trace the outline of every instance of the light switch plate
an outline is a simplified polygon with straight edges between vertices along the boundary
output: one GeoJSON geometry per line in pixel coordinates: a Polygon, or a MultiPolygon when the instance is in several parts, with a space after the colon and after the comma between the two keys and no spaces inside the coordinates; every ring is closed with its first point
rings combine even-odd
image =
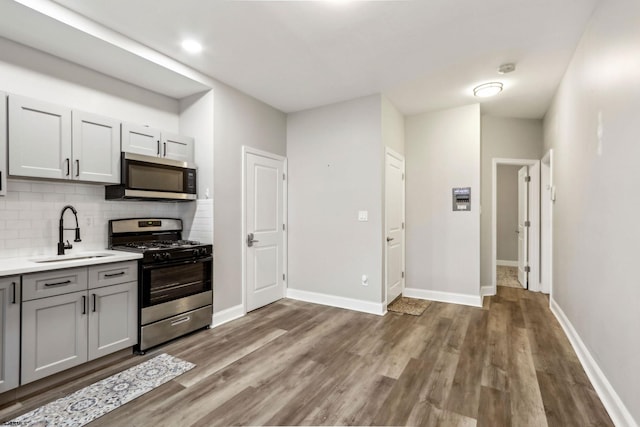
{"type": "Polygon", "coordinates": [[[359,211],[358,214],[358,221],[364,222],[368,221],[368,211],[359,211]]]}

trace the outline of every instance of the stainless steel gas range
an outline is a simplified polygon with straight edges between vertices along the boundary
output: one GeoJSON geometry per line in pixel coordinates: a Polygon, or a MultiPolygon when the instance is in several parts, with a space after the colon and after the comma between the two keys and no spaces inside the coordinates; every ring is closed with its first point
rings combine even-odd
{"type": "Polygon", "coordinates": [[[181,219],[163,218],[134,218],[109,221],[109,249],[143,253],[143,257],[139,265],[139,308],[138,315],[139,333],[137,350],[140,354],[152,347],[201,328],[208,328],[212,319],[212,306],[213,298],[212,285],[213,263],[213,250],[212,245],[182,239],[182,223],[181,219]]]}

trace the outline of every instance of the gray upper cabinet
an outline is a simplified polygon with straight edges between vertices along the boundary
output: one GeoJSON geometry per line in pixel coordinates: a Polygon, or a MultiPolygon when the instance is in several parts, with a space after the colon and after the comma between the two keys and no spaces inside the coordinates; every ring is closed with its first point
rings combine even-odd
{"type": "Polygon", "coordinates": [[[0,393],[16,388],[19,384],[20,350],[20,276],[8,277],[0,278],[0,393]]]}
{"type": "Polygon", "coordinates": [[[192,163],[194,160],[194,138],[161,131],[156,129],[130,123],[122,123],[122,151],[132,153],[164,158],[192,163]]]}
{"type": "Polygon", "coordinates": [[[163,157],[169,158],[174,160],[178,160],[190,163],[193,163],[194,159],[194,139],[190,137],[164,132],[162,132],[161,138],[163,154],[163,157]]]}
{"type": "Polygon", "coordinates": [[[83,181],[88,181],[104,183],[120,183],[120,122],[113,119],[75,110],[72,113],[72,147],[74,178],[83,181]]]}
{"type": "Polygon", "coordinates": [[[7,162],[7,138],[6,140],[7,132],[7,105],[6,94],[0,91],[0,196],[6,195],[8,167],[7,162]]]}
{"type": "Polygon", "coordinates": [[[14,95],[9,95],[8,135],[9,153],[9,174],[17,176],[63,179],[71,178],[71,110],[68,108],[32,99],[14,95]]]}
{"type": "Polygon", "coordinates": [[[121,148],[123,152],[127,152],[157,157],[161,155],[160,138],[160,131],[155,129],[140,125],[129,123],[122,123],[122,144],[121,148]]]}
{"type": "Polygon", "coordinates": [[[69,108],[15,95],[9,95],[8,127],[9,163],[9,173],[14,176],[77,180],[81,181],[105,183],[118,183],[120,179],[120,136],[119,121],[79,111],[73,111],[69,108]]]}

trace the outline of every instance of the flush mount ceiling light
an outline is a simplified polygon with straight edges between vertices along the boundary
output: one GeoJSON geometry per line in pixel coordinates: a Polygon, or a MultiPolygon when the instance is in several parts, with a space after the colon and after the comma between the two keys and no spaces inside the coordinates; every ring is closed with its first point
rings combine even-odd
{"type": "Polygon", "coordinates": [[[186,39],[182,41],[181,45],[183,49],[189,53],[194,54],[200,53],[203,49],[202,45],[198,42],[192,39],[186,39]]]}
{"type": "Polygon", "coordinates": [[[496,95],[501,92],[503,88],[503,84],[499,82],[490,82],[488,83],[482,84],[478,86],[473,89],[474,96],[483,98],[487,97],[491,97],[496,95]]]}

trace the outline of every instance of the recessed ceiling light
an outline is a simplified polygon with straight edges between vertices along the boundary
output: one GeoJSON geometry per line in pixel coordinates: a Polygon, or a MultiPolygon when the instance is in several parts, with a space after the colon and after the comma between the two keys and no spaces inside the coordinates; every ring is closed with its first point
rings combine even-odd
{"type": "Polygon", "coordinates": [[[184,50],[190,53],[195,54],[200,53],[203,49],[202,45],[198,42],[192,39],[187,39],[182,41],[181,45],[184,50]]]}
{"type": "Polygon", "coordinates": [[[473,89],[474,96],[479,97],[491,97],[496,95],[501,92],[503,88],[503,84],[499,82],[491,82],[483,84],[478,86],[473,89]]]}

